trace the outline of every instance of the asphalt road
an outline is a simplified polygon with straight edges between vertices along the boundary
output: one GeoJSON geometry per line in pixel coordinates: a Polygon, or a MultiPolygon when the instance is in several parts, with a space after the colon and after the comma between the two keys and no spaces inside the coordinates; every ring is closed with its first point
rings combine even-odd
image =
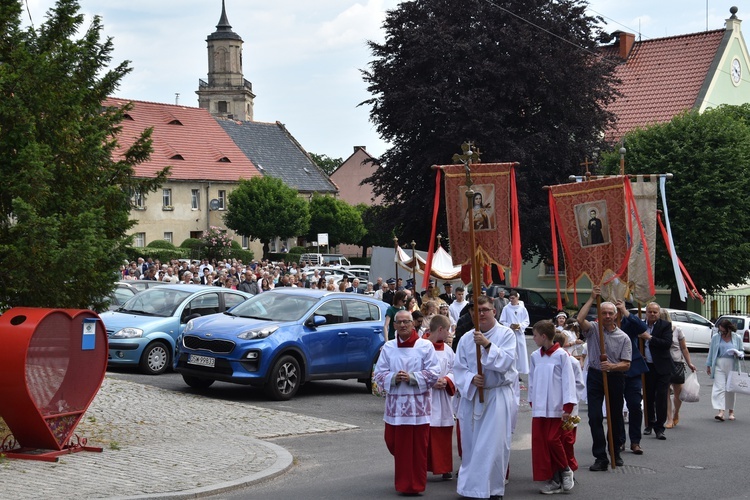
{"type": "MultiPolygon", "coordinates": [[[[231,499],[376,499],[398,497],[393,487],[393,461],[383,443],[382,400],[366,393],[363,384],[352,381],[312,382],[303,387],[294,400],[286,402],[268,401],[262,391],[219,382],[203,393],[207,397],[246,403],[250,412],[254,406],[266,407],[354,424],[359,429],[343,432],[274,439],[273,442],[289,450],[295,458],[294,468],[277,478],[217,497],[231,499]]],[[[701,386],[701,402],[684,404],[679,425],[666,433],[668,440],[660,441],[651,436],[644,436],[642,444],[645,454],[637,457],[628,451],[623,453],[625,466],[609,472],[589,472],[588,467],[593,461],[590,451],[591,442],[584,405],[581,412],[583,421],[579,427],[576,452],[581,468],[576,474],[577,483],[571,494],[580,498],[637,499],[677,498],[684,499],[729,499],[750,498],[746,488],[748,473],[750,414],[747,396],[738,396],[736,421],[716,422],[710,402],[711,381],[705,373],[705,352],[692,353],[694,364],[698,367],[701,386]]],[[[528,405],[522,405],[511,454],[511,480],[506,489],[506,498],[538,498],[540,484],[532,481],[530,447],[530,415],[528,405]]],[[[119,369],[108,372],[110,376],[152,385],[179,392],[191,392],[176,373],[152,377],[119,369]]],[[[424,498],[457,498],[454,482],[430,477],[424,498]]],[[[207,464],[207,474],[211,468],[221,464],[207,464]]],[[[456,455],[454,462],[456,469],[460,463],[456,455]]]]}

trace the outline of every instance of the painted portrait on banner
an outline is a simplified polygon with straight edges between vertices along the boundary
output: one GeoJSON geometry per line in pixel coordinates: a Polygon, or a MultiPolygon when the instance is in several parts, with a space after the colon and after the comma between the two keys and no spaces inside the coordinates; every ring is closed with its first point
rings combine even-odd
{"type": "Polygon", "coordinates": [[[462,225],[462,232],[469,232],[469,224],[473,223],[475,231],[495,231],[497,222],[496,224],[495,208],[493,203],[495,199],[495,184],[473,185],[474,194],[471,201],[472,206],[468,207],[468,198],[466,195],[466,186],[458,186],[460,193],[459,198],[461,205],[461,213],[465,213],[462,225]]]}
{"type": "Polygon", "coordinates": [[[609,232],[609,224],[607,214],[607,206],[605,200],[600,200],[579,204],[574,206],[575,216],[581,247],[587,247],[599,245],[609,244],[611,240],[609,232]]]}

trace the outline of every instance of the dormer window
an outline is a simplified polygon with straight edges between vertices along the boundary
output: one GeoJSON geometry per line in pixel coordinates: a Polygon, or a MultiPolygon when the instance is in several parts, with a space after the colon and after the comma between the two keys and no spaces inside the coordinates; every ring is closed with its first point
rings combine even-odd
{"type": "Polygon", "coordinates": [[[184,157],[180,154],[176,154],[171,157],[170,158],[170,159],[175,160],[184,160],[184,157]]]}
{"type": "Polygon", "coordinates": [[[134,119],[130,114],[126,113],[123,115],[123,119],[127,120],[134,121],[134,119]]]}
{"type": "Polygon", "coordinates": [[[225,156],[221,158],[217,161],[220,162],[231,163],[231,162],[228,157],[225,156]]]}
{"type": "Polygon", "coordinates": [[[178,125],[182,126],[183,124],[180,120],[176,119],[174,119],[167,123],[170,125],[178,125]]]}

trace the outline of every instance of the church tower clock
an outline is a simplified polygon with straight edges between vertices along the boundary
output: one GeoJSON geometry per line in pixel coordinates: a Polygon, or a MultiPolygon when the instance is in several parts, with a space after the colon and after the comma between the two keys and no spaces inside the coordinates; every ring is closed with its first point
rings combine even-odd
{"type": "Polygon", "coordinates": [[[246,121],[253,121],[253,101],[255,96],[252,91],[252,84],[244,78],[242,68],[242,47],[243,41],[239,35],[233,32],[227,18],[224,0],[222,0],[222,10],[220,20],[216,27],[216,31],[207,37],[208,63],[208,81],[200,79],[198,93],[199,107],[207,109],[213,116],[246,121]]]}

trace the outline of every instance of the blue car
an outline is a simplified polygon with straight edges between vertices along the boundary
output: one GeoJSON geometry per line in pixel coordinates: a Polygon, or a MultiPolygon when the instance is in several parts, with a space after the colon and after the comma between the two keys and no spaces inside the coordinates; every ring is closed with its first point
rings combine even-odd
{"type": "Polygon", "coordinates": [[[261,387],[275,400],[290,400],[305,381],[328,379],[358,379],[369,386],[373,367],[384,341],[383,328],[387,304],[364,295],[297,288],[279,288],[257,295],[228,312],[203,317],[190,321],[178,342],[174,369],[182,374],[184,381],[193,388],[207,388],[216,380],[261,387]]]}
{"type": "Polygon", "coordinates": [[[113,311],[105,312],[100,315],[107,332],[109,343],[109,351],[108,364],[114,366],[138,365],[143,373],[156,375],[164,372],[172,363],[176,340],[190,320],[206,315],[225,311],[243,302],[253,295],[247,293],[230,289],[199,285],[166,284],[151,288],[135,295],[119,308],[113,311]]]}

